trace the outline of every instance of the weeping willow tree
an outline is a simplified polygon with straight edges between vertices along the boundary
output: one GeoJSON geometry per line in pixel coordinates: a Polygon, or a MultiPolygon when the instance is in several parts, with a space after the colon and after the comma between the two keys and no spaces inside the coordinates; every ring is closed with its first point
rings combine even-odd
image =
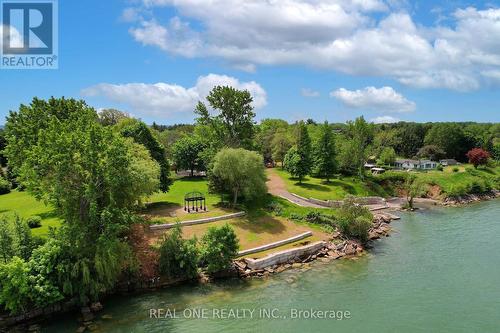
{"type": "MultiPolygon", "coordinates": [[[[32,263],[32,273],[38,277],[39,290],[43,291],[48,286],[55,286],[63,297],[77,296],[84,302],[93,299],[113,286],[124,268],[129,267],[132,259],[131,252],[123,238],[133,218],[132,209],[140,202],[140,198],[158,190],[160,183],[160,167],[145,147],[126,138],[99,123],[97,112],[82,101],[52,98],[47,101],[36,99],[28,106],[21,106],[18,112],[11,112],[7,119],[5,132],[7,143],[5,153],[9,160],[9,167],[18,175],[18,180],[36,198],[52,205],[64,221],[62,227],[50,236],[56,242],[40,248],[36,253],[38,260],[47,263],[48,269],[32,263]]],[[[36,303],[42,303],[47,300],[42,293],[36,303]]],[[[54,299],[61,297],[54,292],[54,299]]]]}

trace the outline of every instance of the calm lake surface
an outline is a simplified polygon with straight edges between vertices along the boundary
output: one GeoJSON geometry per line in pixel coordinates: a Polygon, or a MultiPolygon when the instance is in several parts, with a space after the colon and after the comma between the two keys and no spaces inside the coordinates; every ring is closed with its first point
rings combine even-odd
{"type": "MultiPolygon", "coordinates": [[[[339,260],[328,263],[316,263],[306,272],[288,271],[263,280],[242,281],[234,280],[203,286],[182,286],[136,296],[116,297],[105,302],[105,308],[97,319],[97,332],[201,332],[205,333],[234,332],[362,332],[500,332],[500,201],[496,200],[459,208],[439,208],[411,213],[401,213],[402,220],[393,223],[394,232],[390,237],[377,241],[370,253],[356,260],[339,260]],[[348,311],[352,314],[350,319],[290,319],[291,309],[310,309],[348,311]],[[213,310],[230,309],[255,309],[254,319],[212,319],[213,310]],[[150,319],[150,308],[177,309],[178,319],[150,319]],[[206,309],[208,319],[182,318],[183,312],[195,309],[206,309]],[[282,319],[268,319],[258,318],[259,309],[278,309],[282,319]]],[[[74,315],[68,315],[43,328],[47,332],[74,332],[79,327],[74,315]]]]}

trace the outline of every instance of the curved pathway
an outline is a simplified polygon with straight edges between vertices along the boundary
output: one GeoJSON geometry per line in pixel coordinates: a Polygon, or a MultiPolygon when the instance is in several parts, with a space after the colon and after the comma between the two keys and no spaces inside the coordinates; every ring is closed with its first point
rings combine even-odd
{"type": "Polygon", "coordinates": [[[280,176],[275,173],[274,169],[268,168],[266,172],[268,179],[266,183],[268,190],[268,192],[274,195],[285,199],[299,206],[315,208],[326,208],[326,207],[315,204],[299,198],[293,195],[287,191],[285,182],[280,176]]]}

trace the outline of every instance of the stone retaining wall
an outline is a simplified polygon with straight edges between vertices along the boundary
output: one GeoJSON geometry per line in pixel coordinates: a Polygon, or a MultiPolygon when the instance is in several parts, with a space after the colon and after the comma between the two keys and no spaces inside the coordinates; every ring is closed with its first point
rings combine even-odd
{"type": "Polygon", "coordinates": [[[291,237],[287,239],[268,244],[258,247],[246,250],[241,251],[238,253],[238,257],[244,256],[250,254],[264,251],[281,246],[287,244],[312,236],[312,231],[308,231],[301,234],[291,237]]]}
{"type": "MultiPolygon", "coordinates": [[[[208,223],[217,221],[229,219],[241,217],[245,215],[246,213],[242,211],[243,212],[239,212],[231,214],[220,216],[201,219],[195,220],[191,220],[180,222],[179,221],[180,226],[186,226],[200,224],[208,223]]],[[[177,223],[169,223],[167,224],[157,224],[151,225],[149,226],[150,230],[156,230],[169,229],[174,227],[177,223]]]]}
{"type": "MultiPolygon", "coordinates": [[[[322,206],[327,207],[335,208],[339,208],[344,202],[340,200],[323,200],[312,198],[306,198],[293,193],[290,194],[293,196],[308,202],[322,206]]],[[[374,197],[355,197],[355,202],[361,205],[386,205],[386,201],[383,197],[378,197],[372,196],[374,197]]]]}
{"type": "Polygon", "coordinates": [[[277,265],[290,262],[302,257],[305,257],[316,252],[325,247],[328,244],[324,241],[320,241],[311,244],[296,248],[285,250],[271,254],[263,258],[258,259],[254,259],[248,258],[244,259],[248,267],[252,269],[262,269],[270,266],[277,265]]]}

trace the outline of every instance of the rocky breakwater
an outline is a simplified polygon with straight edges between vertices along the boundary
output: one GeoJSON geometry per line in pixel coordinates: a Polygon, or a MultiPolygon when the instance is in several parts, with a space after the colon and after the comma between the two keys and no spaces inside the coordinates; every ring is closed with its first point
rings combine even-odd
{"type": "Polygon", "coordinates": [[[369,240],[373,240],[381,238],[383,236],[387,237],[390,233],[391,229],[390,225],[389,225],[393,218],[387,215],[383,214],[375,214],[374,217],[373,222],[373,226],[369,229],[368,234],[368,238],[369,240]]]}
{"type": "MultiPolygon", "coordinates": [[[[253,262],[259,260],[268,260],[278,254],[278,255],[284,252],[271,254],[268,256],[261,259],[243,259],[235,261],[235,266],[237,269],[240,277],[244,278],[255,277],[266,277],[272,274],[280,273],[289,269],[299,269],[308,268],[311,262],[317,260],[326,262],[348,256],[354,256],[364,251],[363,247],[360,243],[353,240],[346,240],[338,243],[330,242],[323,242],[319,248],[312,253],[310,253],[294,257],[288,261],[270,265],[265,267],[253,265],[253,262]]],[[[292,252],[294,249],[290,249],[292,252]]]]}
{"type": "MultiPolygon", "coordinates": [[[[328,242],[319,242],[303,246],[269,254],[268,256],[259,259],[245,258],[237,260],[234,263],[239,276],[243,278],[255,277],[262,278],[291,269],[308,269],[311,262],[316,260],[326,262],[342,258],[355,256],[360,254],[364,251],[364,247],[360,242],[353,240],[343,240],[340,232],[335,232],[332,236],[332,240],[328,242]]],[[[382,213],[374,215],[373,226],[370,228],[368,238],[371,240],[389,236],[391,230],[390,223],[395,216],[382,213]]]]}
{"type": "Polygon", "coordinates": [[[491,191],[486,193],[480,194],[470,194],[462,196],[454,197],[449,197],[444,199],[442,204],[445,206],[457,206],[488,200],[494,199],[500,197],[500,191],[496,190],[491,191]]]}

